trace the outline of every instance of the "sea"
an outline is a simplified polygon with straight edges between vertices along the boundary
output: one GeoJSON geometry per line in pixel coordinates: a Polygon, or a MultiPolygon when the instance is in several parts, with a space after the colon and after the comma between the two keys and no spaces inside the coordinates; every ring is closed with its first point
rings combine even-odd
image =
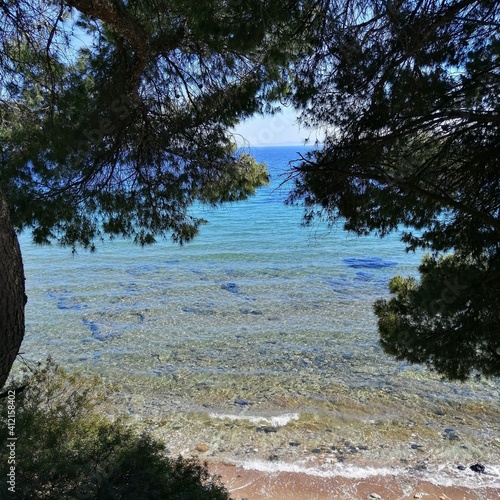
{"type": "Polygon", "coordinates": [[[322,475],[362,475],[371,470],[420,474],[439,483],[500,486],[500,380],[482,379],[461,383],[447,381],[425,367],[390,358],[380,347],[373,301],[389,297],[387,282],[396,275],[417,277],[423,253],[407,252],[397,233],[381,239],[374,235],[359,237],[320,221],[303,226],[303,207],[284,204],[294,183],[286,177],[292,162],[308,151],[304,146],[251,148],[250,154],[267,165],[272,181],[248,200],[216,207],[198,206],[191,210],[208,221],[194,240],[180,247],[167,239],[143,248],[119,238],[97,244],[96,252],[32,244],[29,233],[20,235],[27,285],[26,334],[21,357],[27,363],[42,362],[49,356],[68,370],[97,375],[118,386],[116,400],[121,412],[149,427],[165,441],[170,454],[196,455],[264,470],[305,470],[322,475]],[[468,468],[479,460],[489,473],[479,475],[468,468]]]}

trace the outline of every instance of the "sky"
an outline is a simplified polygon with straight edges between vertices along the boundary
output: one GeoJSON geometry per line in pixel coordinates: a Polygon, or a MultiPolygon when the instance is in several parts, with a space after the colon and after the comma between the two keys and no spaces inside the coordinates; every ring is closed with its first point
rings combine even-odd
{"type": "Polygon", "coordinates": [[[299,145],[304,145],[306,138],[311,145],[316,141],[316,133],[298,125],[297,120],[298,112],[292,108],[283,108],[281,112],[272,116],[256,116],[249,119],[237,126],[234,131],[237,142],[240,146],[249,146],[253,147],[264,146],[299,145]]]}

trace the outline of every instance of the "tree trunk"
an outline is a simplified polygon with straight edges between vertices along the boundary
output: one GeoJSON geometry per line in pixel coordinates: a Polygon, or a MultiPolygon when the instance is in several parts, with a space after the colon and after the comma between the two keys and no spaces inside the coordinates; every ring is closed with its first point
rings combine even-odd
{"type": "Polygon", "coordinates": [[[24,271],[19,243],[11,222],[7,199],[0,188],[0,389],[4,386],[21,345],[24,335],[25,326],[24,317],[24,311],[26,300],[24,271]]]}

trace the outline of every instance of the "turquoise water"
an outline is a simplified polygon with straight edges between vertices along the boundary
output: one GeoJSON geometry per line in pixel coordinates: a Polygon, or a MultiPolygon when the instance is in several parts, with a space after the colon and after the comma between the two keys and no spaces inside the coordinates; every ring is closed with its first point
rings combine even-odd
{"type": "MultiPolygon", "coordinates": [[[[331,232],[323,225],[306,228],[301,225],[302,208],[284,205],[288,187],[281,185],[289,160],[295,158],[300,148],[257,148],[253,152],[257,159],[268,164],[272,183],[247,202],[237,203],[217,209],[204,208],[198,209],[209,222],[195,241],[180,248],[166,241],[143,249],[127,241],[104,242],[93,255],[83,252],[73,256],[68,249],[31,246],[28,236],[22,239],[28,291],[26,350],[54,356],[65,363],[88,363],[97,366],[120,365],[124,358],[131,361],[130,369],[147,372],[149,364],[156,373],[168,368],[152,367],[150,357],[155,354],[163,355],[194,342],[197,356],[208,357],[207,349],[212,349],[209,359],[196,363],[191,359],[169,364],[170,370],[180,367],[202,371],[238,370],[261,372],[280,371],[279,360],[294,354],[308,353],[319,370],[331,370],[337,358],[363,365],[379,359],[389,364],[383,369],[404,369],[405,364],[390,362],[379,350],[372,307],[373,300],[387,295],[386,284],[394,274],[414,274],[421,256],[406,253],[397,236],[381,240],[374,237],[358,238],[341,230],[331,232]],[[245,366],[227,367],[226,349],[237,349],[248,341],[255,343],[256,352],[246,352],[245,366]],[[276,344],[265,344],[275,338],[276,344]],[[221,341],[222,347],[213,349],[221,341]]],[[[347,384],[380,384],[376,379],[366,380],[362,373],[348,373],[347,384]]]]}
{"type": "Polygon", "coordinates": [[[197,208],[209,222],[194,241],[180,248],[167,241],[143,249],[128,241],[116,240],[99,244],[94,255],[82,251],[73,256],[68,248],[32,246],[28,234],[21,238],[27,281],[27,333],[23,348],[25,359],[36,361],[51,356],[64,366],[99,373],[126,386],[121,395],[128,412],[141,416],[190,415],[277,418],[284,414],[283,426],[306,415],[342,418],[348,414],[359,423],[399,420],[425,412],[424,425],[433,420],[429,415],[441,408],[456,409],[458,404],[487,405],[487,426],[481,417],[483,410],[470,409],[475,424],[467,432],[477,441],[487,443],[492,454],[498,451],[489,444],[499,436],[499,424],[490,417],[499,413],[500,385],[494,380],[460,384],[445,382],[423,368],[388,358],[380,349],[372,305],[375,299],[387,296],[387,281],[394,275],[415,275],[422,254],[407,253],[397,234],[382,240],[375,237],[356,238],[339,228],[330,232],[325,225],[301,226],[302,208],[283,205],[290,186],[280,186],[289,161],[305,150],[299,147],[254,148],[251,154],[268,165],[272,184],[259,190],[253,199],[216,209],[197,208]],[[485,429],[481,440],[476,436],[480,429],[485,429]]]}

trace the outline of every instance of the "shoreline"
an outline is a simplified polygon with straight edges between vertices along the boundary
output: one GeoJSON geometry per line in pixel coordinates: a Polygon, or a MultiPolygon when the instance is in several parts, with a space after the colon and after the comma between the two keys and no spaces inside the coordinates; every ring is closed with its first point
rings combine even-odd
{"type": "Polygon", "coordinates": [[[464,396],[460,401],[437,397],[431,400],[407,392],[370,389],[355,391],[332,385],[320,390],[324,399],[313,399],[297,392],[292,396],[293,387],[275,384],[272,388],[272,397],[260,399],[249,391],[256,387],[266,389],[265,385],[246,381],[248,399],[239,399],[235,388],[243,385],[230,386],[219,396],[218,387],[186,378],[169,386],[166,393],[170,396],[161,402],[153,396],[127,400],[127,406],[136,410],[135,416],[151,427],[155,435],[166,444],[170,456],[194,457],[209,464],[209,472],[219,476],[234,500],[318,500],[367,499],[371,493],[377,493],[383,500],[414,498],[453,500],[493,500],[500,497],[500,448],[499,421],[500,409],[496,401],[479,401],[464,396]],[[486,474],[473,472],[469,467],[477,463],[485,464],[486,474]],[[195,396],[197,405],[184,402],[182,396],[188,393],[195,396]]]}
{"type": "Polygon", "coordinates": [[[309,474],[305,472],[277,471],[272,472],[254,469],[228,463],[208,462],[208,468],[211,473],[221,477],[233,500],[363,500],[369,498],[387,500],[395,500],[416,498],[444,500],[492,500],[500,497],[500,489],[479,484],[473,488],[464,486],[440,485],[424,478],[405,473],[374,475],[367,477],[351,478],[339,475],[334,475],[327,477],[309,474]]]}
{"type": "Polygon", "coordinates": [[[373,499],[393,499],[420,498],[444,500],[493,500],[500,497],[500,462],[499,409],[497,401],[464,401],[460,403],[438,399],[427,401],[414,395],[399,396],[393,392],[369,391],[362,393],[350,391],[340,392],[335,386],[329,389],[333,395],[314,405],[288,394],[267,399],[267,404],[259,404],[257,399],[233,399],[230,390],[223,406],[214,397],[209,385],[195,385],[199,405],[189,404],[180,397],[193,382],[186,377],[160,395],[156,386],[122,386],[111,398],[117,413],[134,420],[164,443],[171,457],[195,458],[208,464],[209,472],[221,477],[233,500],[319,500],[366,499],[374,492],[373,499]],[[485,474],[474,472],[469,467],[477,462],[485,465],[485,474]]]}

